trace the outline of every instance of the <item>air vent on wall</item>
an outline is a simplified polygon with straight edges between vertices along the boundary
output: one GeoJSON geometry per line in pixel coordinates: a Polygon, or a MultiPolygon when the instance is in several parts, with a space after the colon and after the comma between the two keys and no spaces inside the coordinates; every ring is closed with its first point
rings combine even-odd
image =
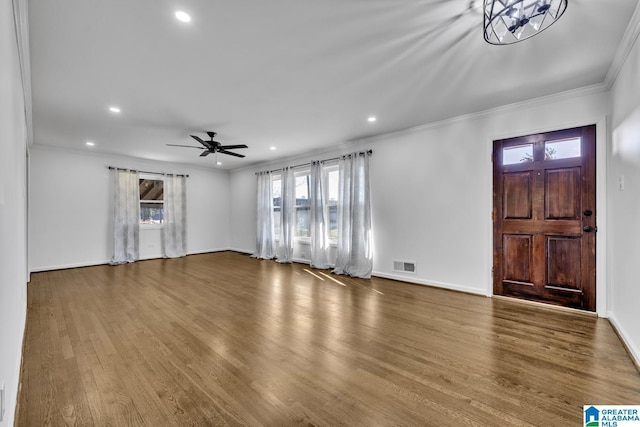
{"type": "Polygon", "coordinates": [[[393,260],[393,271],[396,272],[415,274],[416,274],[416,266],[415,262],[411,261],[395,260],[393,260]]]}

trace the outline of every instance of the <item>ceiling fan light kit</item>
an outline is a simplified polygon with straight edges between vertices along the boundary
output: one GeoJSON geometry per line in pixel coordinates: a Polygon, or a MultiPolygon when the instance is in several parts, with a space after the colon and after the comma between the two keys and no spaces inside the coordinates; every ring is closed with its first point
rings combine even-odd
{"type": "Polygon", "coordinates": [[[489,44],[500,45],[512,44],[529,38],[543,31],[559,19],[567,8],[568,0],[484,0],[484,38],[489,44]]]}
{"type": "Polygon", "coordinates": [[[227,150],[236,149],[248,148],[248,146],[244,144],[234,145],[223,145],[219,142],[213,140],[217,132],[207,131],[207,134],[211,140],[206,141],[195,135],[189,135],[203,146],[201,147],[197,146],[193,146],[173,144],[166,144],[167,146],[171,146],[193,148],[204,150],[199,156],[201,157],[205,157],[213,153],[220,153],[242,158],[246,157],[243,155],[229,151],[227,150]]]}

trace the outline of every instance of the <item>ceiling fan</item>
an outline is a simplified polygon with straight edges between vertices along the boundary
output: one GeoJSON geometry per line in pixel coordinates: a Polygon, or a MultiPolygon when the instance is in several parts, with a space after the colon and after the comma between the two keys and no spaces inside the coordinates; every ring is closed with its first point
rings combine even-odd
{"type": "Polygon", "coordinates": [[[248,148],[248,146],[243,144],[237,145],[221,145],[221,143],[213,140],[217,132],[207,131],[207,135],[211,138],[208,142],[195,135],[189,135],[194,139],[200,143],[204,147],[170,144],[165,144],[168,146],[172,146],[194,148],[204,150],[200,155],[200,157],[204,157],[212,153],[220,153],[230,155],[237,157],[244,158],[244,155],[228,151],[226,150],[233,149],[248,148]]]}

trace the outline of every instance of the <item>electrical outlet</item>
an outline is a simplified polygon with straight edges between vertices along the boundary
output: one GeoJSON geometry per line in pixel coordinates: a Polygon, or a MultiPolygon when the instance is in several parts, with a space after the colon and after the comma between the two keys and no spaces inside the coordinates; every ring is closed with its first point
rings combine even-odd
{"type": "Polygon", "coordinates": [[[1,384],[0,382],[0,421],[1,423],[4,419],[5,409],[5,385],[3,381],[1,384]]]}

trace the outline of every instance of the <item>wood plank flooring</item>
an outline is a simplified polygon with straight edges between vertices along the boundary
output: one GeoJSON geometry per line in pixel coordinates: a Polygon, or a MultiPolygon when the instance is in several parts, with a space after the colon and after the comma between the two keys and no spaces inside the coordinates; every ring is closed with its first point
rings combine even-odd
{"type": "Polygon", "coordinates": [[[169,260],[150,260],[116,267],[100,266],[33,274],[28,289],[28,314],[17,426],[214,426],[233,425],[268,426],[371,426],[386,425],[501,426],[582,425],[582,404],[640,404],[640,376],[607,320],[499,299],[493,299],[381,279],[359,280],[332,275],[340,284],[303,265],[281,265],[228,251],[169,260]]]}

